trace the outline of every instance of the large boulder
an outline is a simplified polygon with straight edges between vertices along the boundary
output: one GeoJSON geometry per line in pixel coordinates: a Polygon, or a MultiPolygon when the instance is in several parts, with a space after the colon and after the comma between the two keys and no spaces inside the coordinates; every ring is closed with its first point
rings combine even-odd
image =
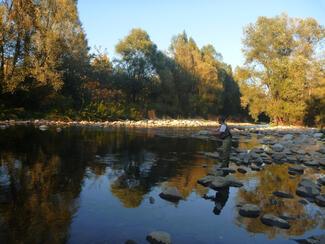
{"type": "Polygon", "coordinates": [[[319,139],[323,136],[323,133],[319,133],[321,132],[317,133],[314,133],[313,136],[314,138],[319,139]]]}
{"type": "Polygon", "coordinates": [[[244,217],[255,218],[259,216],[260,214],[260,209],[257,205],[251,204],[244,204],[239,210],[239,214],[244,217]]]}
{"type": "Polygon", "coordinates": [[[149,233],[146,238],[149,243],[154,244],[171,244],[171,236],[167,232],[159,231],[154,231],[150,233],[149,233]]]}
{"type": "Polygon", "coordinates": [[[266,225],[271,226],[277,227],[279,228],[288,229],[290,228],[290,224],[285,220],[276,216],[275,216],[271,214],[266,214],[261,217],[261,222],[266,225]]]}
{"type": "Polygon", "coordinates": [[[182,199],[183,198],[181,194],[176,187],[167,187],[167,188],[163,190],[164,191],[160,193],[159,196],[164,199],[169,201],[176,202],[182,199]]]}

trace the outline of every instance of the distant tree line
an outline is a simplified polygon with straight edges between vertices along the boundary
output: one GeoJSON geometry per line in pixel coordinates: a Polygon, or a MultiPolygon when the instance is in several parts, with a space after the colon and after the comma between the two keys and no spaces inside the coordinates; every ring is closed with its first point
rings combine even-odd
{"type": "Polygon", "coordinates": [[[173,37],[168,51],[162,52],[143,29],[132,29],[129,34],[116,45],[117,58],[111,60],[105,52],[90,53],[85,35],[78,16],[76,0],[59,0],[1,0],[0,5],[0,118],[28,118],[33,117],[106,120],[151,118],[160,117],[198,117],[207,118],[221,114],[237,118],[242,118],[250,116],[254,119],[265,117],[279,123],[324,123],[324,50],[322,44],[324,40],[324,28],[313,19],[292,19],[284,15],[273,18],[260,17],[256,23],[245,28],[244,49],[246,60],[244,67],[237,67],[234,76],[231,67],[222,61],[222,56],[211,44],[199,48],[194,40],[184,32],[173,37]]]}

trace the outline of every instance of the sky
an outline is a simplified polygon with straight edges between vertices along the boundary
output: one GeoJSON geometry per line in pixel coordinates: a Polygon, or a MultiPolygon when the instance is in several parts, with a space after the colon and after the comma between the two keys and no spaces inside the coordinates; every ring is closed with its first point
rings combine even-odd
{"type": "Polygon", "coordinates": [[[78,5],[79,15],[87,36],[89,46],[94,51],[94,47],[99,47],[103,50],[106,50],[111,58],[116,57],[115,49],[115,45],[129,33],[132,28],[141,28],[148,32],[152,41],[157,44],[160,50],[167,51],[173,36],[179,34],[185,30],[188,36],[193,37],[199,47],[208,44],[212,44],[218,52],[222,54],[224,62],[231,64],[233,68],[243,64],[244,60],[241,49],[242,49],[243,28],[249,24],[255,22],[259,16],[273,17],[282,13],[286,13],[291,17],[297,17],[301,18],[312,17],[316,19],[320,24],[325,25],[325,0],[269,0],[265,1],[261,0],[79,0],[78,5]]]}

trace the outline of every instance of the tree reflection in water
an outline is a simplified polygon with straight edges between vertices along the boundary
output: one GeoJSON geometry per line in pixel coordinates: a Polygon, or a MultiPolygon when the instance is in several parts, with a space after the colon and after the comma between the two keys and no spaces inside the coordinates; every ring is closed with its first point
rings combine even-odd
{"type": "MultiPolygon", "coordinates": [[[[302,176],[291,177],[288,173],[288,165],[268,165],[265,169],[258,173],[254,173],[243,177],[250,181],[250,187],[242,188],[238,191],[237,198],[237,203],[251,203],[260,206],[262,214],[271,213],[277,216],[288,216],[293,217],[296,219],[290,222],[291,228],[287,230],[269,227],[261,223],[259,218],[254,219],[237,216],[237,223],[241,226],[245,227],[249,232],[256,233],[263,233],[267,234],[269,238],[274,238],[279,234],[287,236],[298,236],[303,234],[307,231],[312,229],[319,225],[324,227],[325,219],[325,212],[319,208],[317,210],[309,208],[299,202],[300,198],[295,193],[297,186],[302,176]],[[280,198],[273,195],[273,191],[282,191],[287,192],[295,196],[293,199],[280,198]]],[[[306,170],[305,176],[311,176],[313,169],[306,170]]]]}
{"type": "MultiPolygon", "coordinates": [[[[199,199],[208,192],[207,188],[197,185],[197,179],[204,177],[216,161],[204,158],[197,152],[206,151],[216,151],[216,146],[215,142],[199,140],[187,137],[179,138],[164,136],[162,130],[134,130],[70,128],[63,129],[62,133],[57,133],[54,128],[44,132],[34,128],[16,127],[0,131],[0,243],[65,243],[68,239],[69,229],[74,216],[79,206],[79,197],[85,179],[91,177],[93,181],[102,176],[107,176],[109,180],[108,190],[120,201],[124,208],[138,208],[155,187],[168,186],[176,187],[185,199],[191,197],[193,192],[199,199]]],[[[273,165],[258,173],[237,176],[245,180],[258,182],[253,187],[238,190],[237,197],[237,202],[244,202],[255,203],[261,206],[263,213],[273,213],[277,215],[286,215],[297,217],[289,230],[283,231],[265,226],[257,219],[248,219],[235,215],[237,223],[253,233],[266,233],[272,238],[281,232],[290,235],[300,235],[318,225],[324,226],[324,212],[317,208],[312,211],[300,204],[297,197],[293,199],[280,199],[272,195],[272,191],[279,190],[286,191],[294,194],[299,177],[292,179],[288,175],[286,166],[273,165]]],[[[235,201],[229,194],[229,189],[225,189],[214,196],[214,207],[213,212],[218,215],[226,205],[227,201],[235,201]]]]}

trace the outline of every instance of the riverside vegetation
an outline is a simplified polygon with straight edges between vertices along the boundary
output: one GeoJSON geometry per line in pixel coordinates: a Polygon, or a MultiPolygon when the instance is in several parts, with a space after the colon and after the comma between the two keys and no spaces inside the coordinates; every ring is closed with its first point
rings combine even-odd
{"type": "Polygon", "coordinates": [[[67,0],[63,1],[1,0],[0,5],[0,119],[24,119],[37,118],[75,120],[106,120],[156,118],[154,117],[191,118],[198,117],[207,118],[220,114],[224,114],[236,119],[270,120],[275,123],[288,124],[323,125],[325,116],[324,57],[324,28],[314,18],[298,19],[283,14],[273,17],[259,17],[256,22],[244,28],[243,49],[246,61],[244,66],[233,68],[222,61],[222,55],[211,45],[198,46],[193,39],[184,32],[173,37],[168,52],[160,51],[144,29],[134,29],[116,45],[117,58],[111,60],[105,52],[99,49],[97,53],[90,53],[85,34],[78,16],[77,1],[67,0]]]}

